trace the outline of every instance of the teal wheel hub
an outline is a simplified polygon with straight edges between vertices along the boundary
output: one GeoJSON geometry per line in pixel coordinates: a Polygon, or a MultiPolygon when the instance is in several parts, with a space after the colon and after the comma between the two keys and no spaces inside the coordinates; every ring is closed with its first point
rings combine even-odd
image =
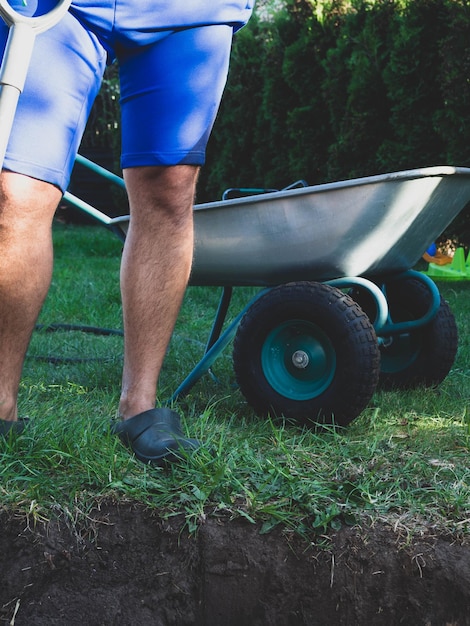
{"type": "Polygon", "coordinates": [[[277,393],[289,399],[302,401],[316,397],[323,393],[330,385],[334,377],[336,366],[336,353],[328,336],[315,324],[307,321],[299,320],[291,320],[278,326],[269,333],[263,345],[261,353],[261,362],[264,374],[268,382],[277,393]]]}
{"type": "Polygon", "coordinates": [[[385,343],[381,353],[381,370],[383,373],[390,374],[401,372],[414,363],[418,357],[422,349],[422,343],[420,335],[417,331],[416,333],[406,333],[394,337],[389,346],[385,343]]]}

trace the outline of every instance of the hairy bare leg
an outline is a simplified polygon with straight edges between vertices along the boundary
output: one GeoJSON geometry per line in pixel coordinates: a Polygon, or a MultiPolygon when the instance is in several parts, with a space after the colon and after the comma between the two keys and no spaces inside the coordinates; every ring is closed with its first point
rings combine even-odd
{"type": "Polygon", "coordinates": [[[124,419],[132,417],[155,406],[158,378],[189,278],[193,253],[193,224],[192,209],[198,167],[184,165],[169,167],[143,167],[127,169],[124,174],[130,200],[130,225],[124,249],[121,270],[121,283],[124,325],[124,363],[119,414],[124,419]]]}
{"type": "Polygon", "coordinates": [[[18,390],[25,356],[32,332],[50,284],[53,261],[51,226],[54,213],[62,194],[55,186],[11,172],[4,171],[0,177],[0,419],[9,421],[17,419],[17,404],[18,390]]]}

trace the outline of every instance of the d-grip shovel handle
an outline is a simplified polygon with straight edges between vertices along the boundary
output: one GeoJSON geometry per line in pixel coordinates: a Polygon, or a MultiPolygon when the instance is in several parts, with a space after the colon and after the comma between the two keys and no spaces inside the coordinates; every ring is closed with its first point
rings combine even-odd
{"type": "Polygon", "coordinates": [[[2,167],[19,97],[23,89],[32,53],[36,35],[47,30],[57,24],[69,9],[72,0],[59,0],[58,4],[50,11],[43,15],[32,17],[24,16],[20,14],[8,4],[7,0],[0,0],[0,15],[9,27],[9,33],[0,70],[0,169],[2,167]]]}
{"type": "Polygon", "coordinates": [[[33,17],[24,16],[11,7],[7,0],[0,0],[0,15],[9,27],[15,24],[28,24],[36,33],[43,32],[47,30],[59,22],[68,10],[71,4],[71,0],[59,0],[55,7],[45,14],[33,17]]]}

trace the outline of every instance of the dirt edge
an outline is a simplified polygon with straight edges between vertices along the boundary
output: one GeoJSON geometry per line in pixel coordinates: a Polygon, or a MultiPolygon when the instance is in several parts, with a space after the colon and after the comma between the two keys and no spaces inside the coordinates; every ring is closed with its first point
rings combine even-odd
{"type": "Polygon", "coordinates": [[[361,625],[470,626],[470,544],[448,536],[436,536],[428,531],[409,539],[382,523],[366,527],[345,527],[336,532],[308,541],[278,528],[261,536],[259,528],[243,520],[206,519],[195,536],[188,536],[181,519],[164,520],[142,506],[128,504],[103,504],[82,522],[72,525],[63,518],[31,526],[26,519],[1,511],[0,562],[2,583],[0,587],[0,622],[15,626],[72,626],[145,625],[240,626],[361,625]]]}

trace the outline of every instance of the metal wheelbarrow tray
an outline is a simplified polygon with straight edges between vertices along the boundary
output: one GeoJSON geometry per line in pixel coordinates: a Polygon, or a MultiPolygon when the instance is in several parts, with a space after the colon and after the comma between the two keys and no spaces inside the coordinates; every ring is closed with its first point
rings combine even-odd
{"type": "MultiPolygon", "coordinates": [[[[280,415],[300,421],[349,423],[368,405],[378,383],[398,387],[440,384],[451,368],[457,351],[457,331],[454,316],[431,279],[411,269],[426,250],[470,200],[470,168],[431,167],[195,205],[195,251],[191,285],[222,286],[222,294],[203,358],[173,394],[171,401],[184,394],[207,372],[230,341],[234,338],[233,359],[237,381],[244,396],[259,415],[280,415]],[[258,286],[262,288],[224,329],[233,290],[236,286],[258,286]]],[[[65,199],[98,219],[125,240],[130,217],[109,218],[67,193],[65,199]]],[[[78,162],[122,186],[122,180],[79,155],[78,162]]]]}
{"type": "Polygon", "coordinates": [[[347,276],[377,276],[404,271],[414,266],[428,247],[470,200],[470,168],[432,167],[277,192],[262,195],[197,205],[194,210],[196,243],[192,283],[199,285],[273,285],[296,280],[325,280],[347,276]]]}

